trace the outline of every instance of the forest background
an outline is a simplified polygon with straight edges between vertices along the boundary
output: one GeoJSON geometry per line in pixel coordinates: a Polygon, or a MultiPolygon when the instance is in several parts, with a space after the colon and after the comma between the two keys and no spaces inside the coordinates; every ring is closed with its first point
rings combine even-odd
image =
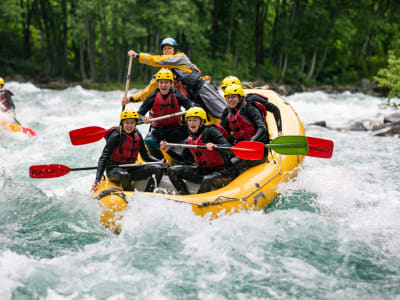
{"type": "MultiPolygon", "coordinates": [[[[0,75],[6,79],[15,78],[39,83],[58,82],[79,82],[97,84],[99,88],[123,88],[129,59],[127,53],[128,49],[160,55],[160,41],[166,37],[176,38],[181,50],[206,74],[210,75],[214,81],[219,81],[228,75],[235,75],[245,81],[260,81],[309,86],[327,84],[332,85],[359,84],[362,79],[373,80],[379,69],[387,66],[389,50],[398,56],[400,52],[400,1],[394,0],[216,0],[83,0],[2,0],[0,7],[0,75]]],[[[135,60],[133,67],[134,86],[142,88],[156,70],[135,60]]]]}

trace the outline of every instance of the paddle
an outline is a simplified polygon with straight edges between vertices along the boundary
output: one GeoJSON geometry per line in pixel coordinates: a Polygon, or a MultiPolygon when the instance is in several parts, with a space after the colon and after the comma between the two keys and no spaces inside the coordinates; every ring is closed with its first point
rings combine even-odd
{"type": "MultiPolygon", "coordinates": [[[[19,125],[22,128],[22,132],[26,134],[31,137],[34,137],[38,135],[31,129],[26,127],[23,127],[21,123],[17,120],[13,114],[12,112],[12,117],[15,123],[19,125]]],[[[6,107],[1,103],[0,104],[0,109],[3,109],[1,110],[6,111],[6,107]]]]}
{"type": "Polygon", "coordinates": [[[307,136],[307,139],[309,147],[309,151],[307,155],[308,156],[323,158],[331,158],[333,153],[334,144],[333,141],[325,139],[310,137],[307,136]]]}
{"type": "MultiPolygon", "coordinates": [[[[73,145],[82,145],[92,143],[97,141],[104,137],[104,135],[108,130],[101,127],[95,126],[90,126],[82,128],[73,130],[69,132],[70,140],[73,145]]],[[[150,119],[150,121],[156,121],[176,116],[185,114],[187,112],[183,111],[150,119]]],[[[137,125],[145,124],[142,122],[138,122],[137,125]]]]}
{"type": "MultiPolygon", "coordinates": [[[[126,83],[125,92],[125,98],[127,98],[128,91],[129,89],[129,85],[131,73],[132,63],[133,57],[131,56],[130,55],[128,70],[126,83]]],[[[125,110],[125,105],[123,105],[122,110],[122,111],[125,110]]]]}
{"type": "MultiPolygon", "coordinates": [[[[51,178],[60,177],[65,175],[72,171],[95,170],[98,168],[96,167],[71,168],[61,164],[49,164],[47,165],[38,165],[30,166],[29,171],[29,176],[32,178],[51,178]]],[[[116,165],[119,167],[130,167],[146,165],[151,164],[161,164],[161,162],[148,162],[144,163],[138,163],[126,164],[116,165]]]]}
{"type": "MultiPolygon", "coordinates": [[[[214,149],[221,150],[226,150],[231,151],[240,158],[248,160],[259,160],[263,158],[264,152],[264,144],[259,142],[247,141],[242,141],[231,147],[215,146],[214,149]]],[[[196,148],[207,149],[206,145],[197,145],[181,144],[177,144],[167,143],[167,146],[171,147],[190,148],[196,148]]]]}
{"type": "Polygon", "coordinates": [[[308,153],[309,149],[307,139],[305,136],[298,136],[300,135],[294,136],[286,135],[284,136],[280,136],[272,140],[270,144],[265,144],[265,147],[273,149],[276,153],[287,155],[303,155],[308,153]]]}

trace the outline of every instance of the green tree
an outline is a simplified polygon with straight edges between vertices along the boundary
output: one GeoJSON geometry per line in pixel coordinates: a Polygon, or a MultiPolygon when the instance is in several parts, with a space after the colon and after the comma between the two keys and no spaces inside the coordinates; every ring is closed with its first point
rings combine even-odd
{"type": "Polygon", "coordinates": [[[397,97],[395,98],[400,98],[400,57],[396,57],[394,51],[389,51],[388,56],[389,56],[388,61],[388,67],[379,70],[377,76],[373,77],[377,82],[379,87],[385,88],[389,89],[388,100],[388,105],[395,107],[398,107],[398,105],[394,103],[391,103],[391,99],[397,97]]]}

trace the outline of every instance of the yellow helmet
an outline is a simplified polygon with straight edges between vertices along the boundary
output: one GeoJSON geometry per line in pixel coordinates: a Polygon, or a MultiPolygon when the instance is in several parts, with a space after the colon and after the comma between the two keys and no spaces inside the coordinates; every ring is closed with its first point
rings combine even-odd
{"type": "Polygon", "coordinates": [[[4,85],[4,83],[5,83],[3,78],[0,77],[0,85],[4,85]]]}
{"type": "Polygon", "coordinates": [[[157,73],[156,75],[156,79],[157,81],[161,79],[165,79],[173,81],[174,80],[172,71],[168,69],[164,68],[161,68],[157,73]]]}
{"type": "Polygon", "coordinates": [[[224,90],[227,86],[232,85],[241,85],[241,83],[238,77],[234,76],[228,76],[224,78],[221,84],[221,89],[223,89],[224,90]]]}
{"type": "Polygon", "coordinates": [[[241,86],[239,85],[231,85],[227,87],[226,88],[224,92],[224,97],[228,96],[229,95],[240,95],[242,97],[244,96],[244,92],[241,86]]]}
{"type": "Polygon", "coordinates": [[[207,115],[206,111],[202,108],[198,107],[192,107],[186,112],[185,116],[185,120],[186,120],[190,117],[198,117],[205,121],[206,123],[207,119],[207,115]]]}
{"type": "Polygon", "coordinates": [[[126,119],[135,119],[139,120],[139,115],[137,111],[133,110],[124,110],[121,112],[120,119],[121,122],[126,119]]]}

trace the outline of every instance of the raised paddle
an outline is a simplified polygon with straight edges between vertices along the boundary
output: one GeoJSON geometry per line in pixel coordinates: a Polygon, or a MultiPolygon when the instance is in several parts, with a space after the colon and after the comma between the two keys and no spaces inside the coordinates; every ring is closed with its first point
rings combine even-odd
{"type": "Polygon", "coordinates": [[[307,139],[309,147],[309,151],[307,155],[308,156],[323,158],[331,158],[333,153],[334,144],[332,140],[322,139],[321,138],[309,137],[307,135],[307,139]]]}
{"type": "MultiPolygon", "coordinates": [[[[129,87],[130,78],[131,74],[132,63],[133,57],[131,56],[130,55],[128,70],[126,83],[125,92],[125,98],[127,98],[129,87]]],[[[122,111],[125,110],[125,105],[124,106],[123,104],[122,111]]]]}
{"type": "MultiPolygon", "coordinates": [[[[71,168],[61,164],[48,164],[46,165],[38,165],[30,166],[29,171],[29,176],[32,178],[51,178],[60,177],[65,175],[72,171],[94,170],[98,168],[96,167],[71,168]]],[[[122,167],[122,168],[139,166],[153,164],[161,164],[161,162],[147,162],[145,163],[140,163],[124,164],[113,166],[116,167],[122,167]]]]}
{"type": "MultiPolygon", "coordinates": [[[[70,140],[73,145],[82,145],[92,143],[97,141],[104,137],[104,135],[108,130],[101,127],[95,126],[90,126],[82,128],[73,130],[69,132],[70,140]]],[[[150,121],[156,121],[176,116],[185,114],[185,111],[179,112],[150,119],[150,121]]],[[[137,126],[145,123],[142,122],[138,122],[137,126]]]]}
{"type": "Polygon", "coordinates": [[[265,144],[265,147],[273,149],[276,153],[287,155],[304,155],[308,153],[309,149],[307,139],[305,136],[293,135],[294,136],[288,135],[280,136],[272,140],[270,144],[265,144]]]}
{"type": "MultiPolygon", "coordinates": [[[[220,150],[225,151],[223,150],[231,151],[240,158],[248,160],[259,160],[263,158],[264,152],[264,144],[260,142],[246,141],[241,141],[232,147],[214,146],[213,149],[220,150]]],[[[194,148],[207,149],[206,145],[199,145],[179,144],[167,143],[166,145],[170,147],[189,148],[194,148]]]]}

